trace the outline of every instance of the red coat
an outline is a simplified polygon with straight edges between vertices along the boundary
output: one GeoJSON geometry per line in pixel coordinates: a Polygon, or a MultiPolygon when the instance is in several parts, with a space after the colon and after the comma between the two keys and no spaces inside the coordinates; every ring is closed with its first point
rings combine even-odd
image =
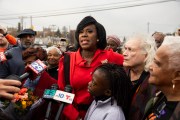
{"type": "MultiPolygon", "coordinates": [[[[51,89],[52,84],[57,84],[57,80],[56,80],[49,75],[45,70],[41,75],[37,85],[35,88],[33,92],[35,96],[42,97],[45,89],[51,89]]],[[[26,81],[23,81],[23,85],[25,82],[26,81]]]]}
{"type": "Polygon", "coordinates": [[[41,96],[42,98],[45,89],[51,89],[51,87],[53,84],[57,84],[57,80],[56,80],[49,75],[45,70],[41,75],[39,82],[36,87],[34,91],[34,95],[39,96],[41,96]]]}
{"type": "MultiPolygon", "coordinates": [[[[70,55],[70,83],[73,89],[73,93],[75,94],[75,99],[74,97],[73,105],[67,105],[64,109],[63,113],[66,117],[67,118],[71,120],[76,120],[78,116],[81,116],[83,118],[87,110],[81,110],[77,108],[77,106],[82,105],[90,105],[93,99],[92,97],[87,90],[88,83],[92,80],[92,78],[91,74],[97,66],[101,65],[103,63],[107,62],[111,63],[115,63],[121,65],[123,64],[123,57],[122,55],[112,51],[113,50],[101,50],[99,49],[96,51],[91,63],[89,67],[85,66],[86,60],[85,60],[81,57],[80,50],[80,48],[77,52],[73,52],[69,53],[70,55]]],[[[63,56],[60,60],[59,65],[58,86],[59,84],[60,89],[64,90],[65,83],[64,80],[64,69],[63,62],[64,58],[63,56]]]]}

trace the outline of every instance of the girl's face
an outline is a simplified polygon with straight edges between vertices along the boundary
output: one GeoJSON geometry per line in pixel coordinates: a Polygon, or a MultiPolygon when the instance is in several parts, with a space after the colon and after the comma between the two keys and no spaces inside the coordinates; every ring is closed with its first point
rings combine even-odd
{"type": "Polygon", "coordinates": [[[110,89],[109,82],[106,78],[106,76],[104,72],[103,72],[99,69],[95,70],[95,71],[92,76],[92,81],[89,82],[88,86],[88,90],[90,93],[92,95],[97,97],[98,96],[104,96],[104,95],[108,96],[110,95],[106,93],[109,93],[110,89]]]}
{"type": "Polygon", "coordinates": [[[97,32],[96,27],[94,24],[90,24],[92,25],[89,25],[83,28],[79,33],[79,43],[82,49],[87,50],[93,50],[97,48],[97,38],[98,40],[97,36],[97,32]]]}

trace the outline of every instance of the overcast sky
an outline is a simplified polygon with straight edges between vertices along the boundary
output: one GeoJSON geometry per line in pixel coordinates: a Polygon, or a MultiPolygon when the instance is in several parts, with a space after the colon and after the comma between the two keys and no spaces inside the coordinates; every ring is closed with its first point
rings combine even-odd
{"type": "Polygon", "coordinates": [[[32,22],[35,30],[42,30],[43,27],[49,27],[53,25],[56,28],[61,28],[65,26],[71,29],[76,29],[77,24],[86,16],[89,15],[93,16],[96,20],[104,26],[108,34],[115,34],[119,36],[119,37],[129,35],[133,33],[141,32],[144,33],[148,33],[152,34],[154,31],[158,31],[166,33],[168,32],[173,33],[180,25],[180,0],[0,0],[0,24],[10,27],[17,27],[18,22],[20,22],[20,16],[26,17],[24,19],[24,27],[30,27],[30,16],[32,16],[32,22]]]}

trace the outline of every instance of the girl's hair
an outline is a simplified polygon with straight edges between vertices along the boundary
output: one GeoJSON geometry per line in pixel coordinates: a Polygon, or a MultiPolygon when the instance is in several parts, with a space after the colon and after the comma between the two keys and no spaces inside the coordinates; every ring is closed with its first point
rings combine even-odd
{"type": "Polygon", "coordinates": [[[129,107],[130,103],[130,97],[131,92],[132,84],[123,67],[119,65],[110,63],[106,63],[97,67],[95,70],[99,70],[105,73],[105,77],[108,81],[109,79],[111,94],[112,105],[113,104],[113,100],[114,98],[117,102],[117,105],[122,107],[122,109],[126,117],[127,117],[129,107]]]}
{"type": "Polygon", "coordinates": [[[22,56],[23,60],[25,60],[30,57],[33,56],[37,57],[36,58],[36,59],[40,59],[42,61],[46,61],[47,59],[47,54],[46,50],[42,49],[44,48],[38,47],[30,47],[28,48],[22,52],[22,56]]]}

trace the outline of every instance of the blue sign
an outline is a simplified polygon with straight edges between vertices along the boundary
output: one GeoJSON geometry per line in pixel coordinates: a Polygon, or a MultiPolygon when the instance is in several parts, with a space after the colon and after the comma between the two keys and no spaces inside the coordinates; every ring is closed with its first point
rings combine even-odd
{"type": "Polygon", "coordinates": [[[56,90],[46,89],[45,90],[43,96],[43,98],[53,98],[56,92],[56,90]]]}

